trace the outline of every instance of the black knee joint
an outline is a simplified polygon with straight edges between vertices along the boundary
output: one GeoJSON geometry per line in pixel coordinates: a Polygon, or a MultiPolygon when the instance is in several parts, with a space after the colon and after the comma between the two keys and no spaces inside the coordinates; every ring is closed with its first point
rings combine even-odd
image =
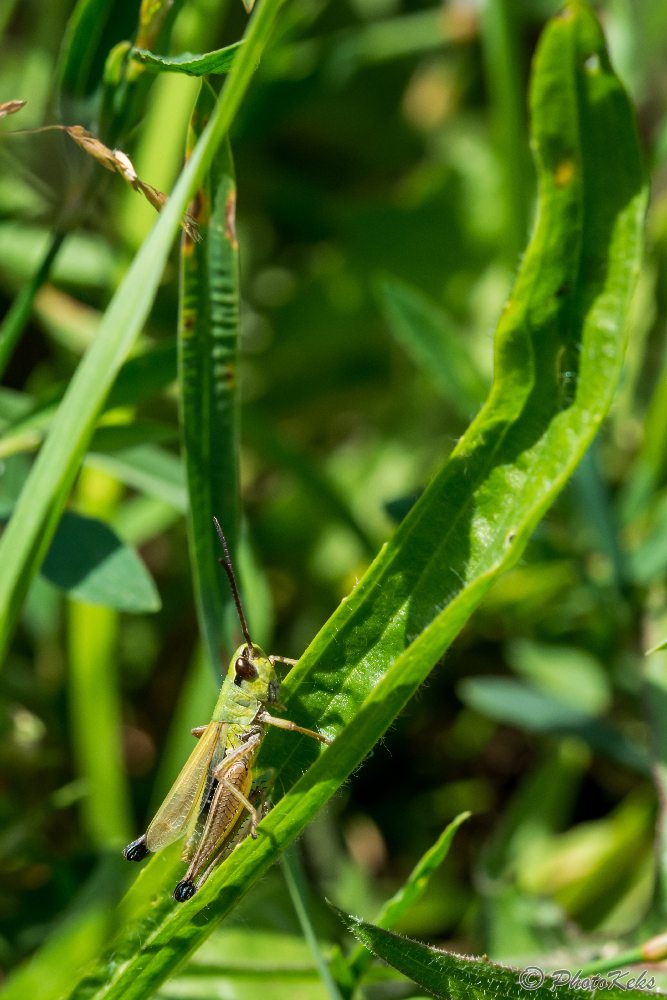
{"type": "Polygon", "coordinates": [[[184,902],[190,899],[196,893],[196,887],[193,883],[183,879],[175,888],[173,894],[174,899],[178,902],[184,902]]]}
{"type": "Polygon", "coordinates": [[[123,852],[125,858],[130,861],[140,862],[151,853],[146,845],[146,837],[144,834],[142,837],[128,845],[123,852]]]}

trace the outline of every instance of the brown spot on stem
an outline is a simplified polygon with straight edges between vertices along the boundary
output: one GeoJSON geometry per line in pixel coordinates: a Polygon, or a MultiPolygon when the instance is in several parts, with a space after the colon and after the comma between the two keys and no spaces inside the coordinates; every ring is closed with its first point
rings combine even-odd
{"type": "Polygon", "coordinates": [[[225,206],[225,230],[226,236],[234,249],[238,249],[238,243],[235,225],[236,192],[233,188],[228,194],[225,206]]]}
{"type": "Polygon", "coordinates": [[[557,186],[562,187],[566,185],[573,177],[575,173],[575,167],[572,161],[567,160],[560,163],[554,173],[554,179],[557,186]]]}

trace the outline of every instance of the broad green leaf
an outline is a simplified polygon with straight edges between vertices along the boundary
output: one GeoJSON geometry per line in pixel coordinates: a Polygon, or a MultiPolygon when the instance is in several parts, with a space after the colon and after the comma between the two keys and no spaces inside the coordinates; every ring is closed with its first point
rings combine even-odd
{"type": "Polygon", "coordinates": [[[578,729],[593,716],[535,687],[511,677],[465,677],[458,685],[457,692],[463,702],[480,713],[501,722],[536,732],[548,732],[578,729]]]}
{"type": "Polygon", "coordinates": [[[183,869],[176,861],[178,844],[159,853],[144,867],[125,903],[124,928],[69,996],[144,1000],[197,948],[361,762],[438,661],[498,575],[517,561],[537,522],[569,477],[600,425],[613,394],[623,355],[625,318],[638,272],[645,197],[634,119],[627,97],[610,67],[600,27],[588,6],[573,0],[562,15],[548,23],[536,52],[531,91],[533,137],[540,180],[538,220],[514,289],[496,331],[496,378],[486,405],[367,573],[317,636],[281,688],[289,719],[341,737],[323,751],[291,733],[271,731],[262,748],[259,766],[272,765],[278,778],[274,798],[286,792],[260,826],[257,841],[245,840],[190,901],[179,906],[168,895],[183,869]]]}
{"type": "MultiPolygon", "coordinates": [[[[229,142],[222,143],[196,194],[196,217],[200,228],[201,242],[182,239],[179,317],[179,340],[180,415],[189,500],[188,521],[189,548],[200,633],[209,664],[215,676],[219,676],[221,648],[231,657],[238,628],[229,583],[218,559],[223,555],[212,520],[216,516],[227,538],[233,563],[236,559],[240,523],[239,496],[239,456],[238,331],[239,305],[238,248],[235,227],[236,186],[229,142]]],[[[215,95],[208,83],[202,84],[188,134],[187,151],[190,156],[214,108],[215,95]]]]}
{"type": "MultiPolygon", "coordinates": [[[[452,1000],[485,1000],[489,997],[501,997],[505,1000],[525,1000],[527,992],[538,1000],[552,999],[558,982],[538,969],[528,969],[524,980],[519,970],[506,967],[490,961],[486,958],[466,958],[424,945],[375,926],[355,917],[347,915],[336,907],[341,919],[349,931],[375,955],[436,996],[452,1000]]],[[[584,980],[578,987],[574,983],[567,985],[567,995],[580,1000],[588,1000],[596,985],[584,980]]],[[[602,985],[605,997],[616,998],[629,995],[644,996],[644,991],[628,990],[624,985],[602,985]]],[[[651,983],[647,974],[644,981],[648,990],[655,990],[655,980],[651,983]]],[[[564,981],[560,980],[562,989],[564,981]]]]}
{"type": "Polygon", "coordinates": [[[648,754],[642,747],[625,739],[621,733],[610,724],[568,704],[537,688],[508,677],[470,677],[461,681],[457,689],[461,700],[470,707],[494,720],[533,732],[575,733],[587,741],[592,748],[641,773],[650,773],[648,754]]]}
{"type": "Polygon", "coordinates": [[[517,639],[507,647],[506,658],[514,671],[559,700],[591,715],[599,715],[609,708],[611,701],[611,693],[609,679],[601,663],[591,654],[579,648],[562,645],[550,645],[517,639]]]}
{"type": "Polygon", "coordinates": [[[251,79],[283,0],[262,0],[249,22],[243,49],[228,75],[209,122],[175,187],[104,314],[97,337],[84,357],[70,383],[9,523],[0,541],[0,562],[4,569],[0,581],[0,653],[4,654],[30,583],[45,554],[107,395],[150,311],[174,237],[193,191],[206,172],[218,146],[228,131],[251,79]]]}
{"type": "Polygon", "coordinates": [[[428,299],[423,293],[401,281],[387,276],[377,280],[377,292],[386,321],[393,335],[419,368],[425,371],[437,389],[462,418],[469,419],[476,412],[487,394],[487,388],[473,362],[458,330],[442,308],[428,299]]]}
{"type": "Polygon", "coordinates": [[[218,74],[227,73],[231,68],[234,59],[243,42],[238,42],[224,48],[206,53],[195,55],[189,52],[182,53],[177,56],[160,56],[142,48],[133,48],[132,57],[143,64],[149,69],[158,72],[178,72],[193,76],[201,76],[209,73],[218,74]]]}
{"type": "Polygon", "coordinates": [[[41,569],[42,575],[60,589],[80,601],[134,613],[153,612],[159,610],[161,603],[155,584],[140,558],[131,548],[124,544],[107,524],[94,518],[85,517],[67,510],[61,518],[41,569]]]}

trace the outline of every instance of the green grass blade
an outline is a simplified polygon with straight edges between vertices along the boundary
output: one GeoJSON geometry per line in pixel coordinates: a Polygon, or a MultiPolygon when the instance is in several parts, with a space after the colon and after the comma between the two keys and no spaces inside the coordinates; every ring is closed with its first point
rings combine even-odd
{"type": "Polygon", "coordinates": [[[132,838],[133,828],[127,781],[121,757],[121,707],[115,674],[114,653],[117,630],[117,613],[112,609],[69,600],[69,687],[73,737],[79,773],[87,781],[88,793],[82,804],[85,825],[94,844],[101,848],[121,849],[132,838]]]}
{"type": "Polygon", "coordinates": [[[291,844],[283,854],[281,860],[284,875],[290,896],[305,938],[315,961],[321,979],[331,1000],[341,1000],[341,995],[332,976],[328,966],[321,951],[313,925],[308,902],[308,895],[307,884],[296,844],[291,844]]]}
{"type": "Polygon", "coordinates": [[[50,270],[65,237],[65,233],[57,233],[53,239],[42,262],[32,278],[21,290],[10,307],[0,326],[0,380],[4,374],[16,345],[30,316],[35,296],[48,277],[50,270]]]}
{"type": "Polygon", "coordinates": [[[652,395],[644,426],[644,434],[642,444],[633,466],[632,472],[624,486],[619,503],[621,519],[626,523],[630,522],[643,512],[657,488],[664,479],[666,446],[667,442],[667,360],[666,360],[652,395]]]}
{"type": "MultiPolygon", "coordinates": [[[[470,816],[471,812],[463,812],[456,817],[445,829],[436,842],[423,856],[413,870],[405,883],[383,906],[374,921],[377,926],[386,929],[391,929],[426,890],[432,876],[441,865],[448,853],[454,836],[459,828],[470,816]]],[[[358,980],[367,967],[371,957],[370,953],[363,945],[359,945],[351,955],[349,961],[354,977],[358,980]]]]}
{"type": "Polygon", "coordinates": [[[279,787],[289,789],[262,823],[257,841],[246,840],[187,904],[176,905],[167,893],[183,872],[170,848],[153,858],[136,881],[127,902],[124,930],[71,994],[72,999],[145,1000],[190,956],[361,762],[421,684],[500,573],[517,561],[537,522],[574,470],[608,409],[622,361],[627,310],[638,273],[646,195],[632,108],[609,64],[600,28],[589,7],[573,0],[563,15],[552,20],[543,34],[534,65],[531,107],[541,195],[539,221],[496,334],[496,377],[488,402],[446,463],[353,592],[330,619],[282,686],[288,718],[341,737],[319,754],[311,740],[272,730],[264,744],[259,764],[275,767],[279,787]]]}
{"type": "Polygon", "coordinates": [[[91,77],[96,53],[114,5],[114,0],[78,0],[69,19],[63,46],[60,70],[61,86],[66,93],[76,97],[82,97],[92,89],[95,81],[91,77]]]}
{"type": "MultiPolygon", "coordinates": [[[[524,982],[519,971],[490,962],[487,958],[469,959],[421,944],[347,915],[335,908],[348,929],[379,958],[383,960],[436,996],[454,1000],[481,1000],[490,996],[512,1000],[525,1000],[527,990],[538,1000],[546,1000],[553,997],[558,981],[545,976],[539,985],[540,970],[531,970],[532,976],[524,982]]],[[[646,995],[638,990],[629,990],[623,985],[611,985],[603,989],[606,997],[619,998],[628,994],[646,995]]],[[[578,988],[574,985],[567,985],[567,995],[583,1000],[590,997],[592,988],[589,982],[578,988]]],[[[645,984],[649,979],[648,974],[644,979],[645,984]]]]}
{"type": "Polygon", "coordinates": [[[176,72],[194,76],[202,76],[209,73],[220,74],[228,72],[242,42],[237,42],[223,48],[206,53],[196,55],[186,52],[176,56],[169,57],[157,55],[147,50],[136,48],[132,50],[132,57],[143,64],[149,69],[158,72],[176,72]]]}
{"type": "Polygon", "coordinates": [[[393,277],[385,276],[376,281],[377,295],[386,321],[392,334],[418,367],[426,372],[436,388],[453,407],[460,416],[467,420],[476,413],[487,394],[487,388],[453,322],[444,311],[417,289],[393,277]]]}
{"type": "Polygon", "coordinates": [[[507,234],[507,252],[513,262],[524,246],[528,231],[534,183],[534,173],[530,160],[525,111],[525,95],[518,32],[521,15],[520,8],[510,0],[489,0],[484,9],[482,38],[490,96],[494,105],[492,109],[495,138],[502,159],[505,185],[507,219],[504,227],[507,234]]]}
{"type": "MultiPolygon", "coordinates": [[[[217,517],[225,534],[235,563],[240,525],[239,480],[238,322],[239,310],[238,246],[235,230],[236,187],[230,147],[226,141],[219,148],[210,169],[197,192],[195,211],[202,239],[198,244],[185,237],[182,242],[179,335],[180,412],[189,499],[188,536],[199,626],[206,655],[214,675],[219,677],[221,648],[231,657],[238,627],[226,633],[225,622],[234,620],[233,602],[227,578],[218,560],[222,553],[212,520],[217,517]]],[[[190,155],[212,112],[216,97],[208,83],[203,84],[196,104],[188,138],[188,151],[190,155]]]]}
{"type": "Polygon", "coordinates": [[[283,0],[260,0],[250,20],[244,45],[226,80],[212,116],[170,197],[108,307],[95,340],[74,375],[0,543],[0,563],[3,569],[0,585],[0,657],[4,654],[29,585],[47,548],[107,394],[147,317],[158,287],[169,251],[192,192],[209,167],[216,150],[231,125],[266,43],[283,0]]]}
{"type": "Polygon", "coordinates": [[[440,48],[444,45],[461,41],[460,35],[456,36],[448,30],[437,9],[431,8],[391,18],[381,19],[358,26],[344,34],[331,53],[326,64],[327,75],[339,86],[345,83],[350,76],[362,66],[399,58],[440,48]]]}
{"type": "Polygon", "coordinates": [[[332,516],[350,528],[358,538],[369,556],[373,557],[376,553],[377,547],[342,497],[338,493],[325,474],[299,450],[287,444],[278,436],[269,423],[260,413],[249,408],[244,408],[243,417],[243,433],[268,460],[288,470],[297,478],[304,489],[332,516]]]}

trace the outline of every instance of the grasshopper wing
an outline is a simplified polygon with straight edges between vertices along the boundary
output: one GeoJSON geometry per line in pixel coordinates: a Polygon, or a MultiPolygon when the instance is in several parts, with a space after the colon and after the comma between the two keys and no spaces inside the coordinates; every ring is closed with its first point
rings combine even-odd
{"type": "Polygon", "coordinates": [[[179,838],[184,832],[192,814],[199,811],[202,795],[206,786],[210,767],[223,726],[218,722],[210,722],[206,729],[147,830],[146,845],[149,851],[156,852],[179,838]]]}

